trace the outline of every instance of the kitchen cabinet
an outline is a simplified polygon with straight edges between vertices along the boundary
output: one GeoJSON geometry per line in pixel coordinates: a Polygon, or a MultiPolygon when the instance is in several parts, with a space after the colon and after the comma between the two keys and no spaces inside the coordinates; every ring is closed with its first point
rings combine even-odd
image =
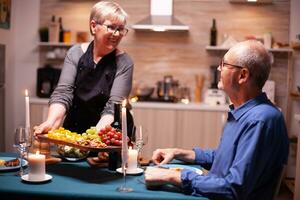
{"type": "Polygon", "coordinates": [[[168,103],[160,103],[161,107],[158,103],[140,103],[137,105],[133,105],[133,112],[136,125],[141,125],[144,131],[148,136],[148,142],[144,147],[142,153],[144,157],[151,158],[153,151],[158,148],[172,148],[176,147],[180,148],[191,149],[194,147],[209,148],[215,148],[218,146],[223,126],[225,122],[227,114],[227,106],[207,106],[199,104],[195,105],[176,104],[168,103]]]}

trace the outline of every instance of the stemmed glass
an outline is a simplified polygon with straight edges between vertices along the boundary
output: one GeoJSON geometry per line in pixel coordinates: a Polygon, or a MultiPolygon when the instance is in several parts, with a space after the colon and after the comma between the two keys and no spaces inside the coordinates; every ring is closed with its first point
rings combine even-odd
{"type": "Polygon", "coordinates": [[[16,175],[20,176],[24,175],[23,165],[24,155],[27,151],[28,152],[29,147],[31,146],[32,140],[30,132],[30,128],[18,127],[15,131],[14,140],[14,144],[13,146],[17,149],[19,153],[20,163],[20,169],[17,173],[16,175]]]}
{"type": "MultiPolygon", "coordinates": [[[[148,140],[148,134],[147,136],[146,131],[144,131],[142,126],[140,126],[142,125],[138,126],[137,130],[135,130],[132,134],[131,141],[133,145],[134,143],[136,150],[137,148],[138,154],[138,165],[139,165],[140,165],[141,153],[143,146],[147,144],[148,140]]],[[[140,166],[137,166],[139,167],[140,167],[140,166]]]]}

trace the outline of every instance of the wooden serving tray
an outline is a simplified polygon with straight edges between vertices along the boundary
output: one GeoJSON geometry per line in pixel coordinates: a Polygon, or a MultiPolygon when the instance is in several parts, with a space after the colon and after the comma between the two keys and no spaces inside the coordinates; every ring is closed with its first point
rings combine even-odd
{"type": "Polygon", "coordinates": [[[64,141],[51,138],[50,138],[46,135],[40,134],[42,135],[37,135],[38,139],[42,141],[45,141],[57,144],[71,146],[85,151],[102,152],[106,152],[119,151],[121,150],[121,146],[112,146],[102,147],[98,148],[94,147],[85,146],[64,141]]]}

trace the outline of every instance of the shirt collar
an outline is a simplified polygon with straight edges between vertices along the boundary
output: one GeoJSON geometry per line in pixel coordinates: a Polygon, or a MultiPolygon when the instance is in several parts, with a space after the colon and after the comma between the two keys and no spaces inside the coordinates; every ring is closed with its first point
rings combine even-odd
{"type": "Polygon", "coordinates": [[[247,112],[252,108],[259,104],[263,103],[264,102],[269,102],[269,101],[266,94],[264,92],[258,96],[254,98],[249,100],[237,108],[235,109],[232,103],[229,107],[230,108],[230,112],[229,112],[235,120],[238,120],[243,114],[247,112]]]}

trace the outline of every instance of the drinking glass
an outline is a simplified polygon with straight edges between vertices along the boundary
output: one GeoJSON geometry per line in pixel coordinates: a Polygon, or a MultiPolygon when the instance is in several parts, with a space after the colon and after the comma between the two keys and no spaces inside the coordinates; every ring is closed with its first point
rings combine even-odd
{"type": "Polygon", "coordinates": [[[140,164],[140,159],[142,158],[141,155],[143,146],[147,144],[148,140],[148,138],[147,131],[143,129],[144,128],[140,125],[132,134],[131,139],[132,144],[134,145],[138,152],[138,165],[141,165],[140,164]]]}
{"type": "Polygon", "coordinates": [[[24,155],[24,154],[28,152],[29,147],[30,147],[32,142],[32,138],[30,132],[30,128],[19,127],[15,130],[14,141],[14,147],[18,150],[20,161],[20,169],[17,173],[16,175],[20,176],[24,175],[23,165],[24,155]]]}

